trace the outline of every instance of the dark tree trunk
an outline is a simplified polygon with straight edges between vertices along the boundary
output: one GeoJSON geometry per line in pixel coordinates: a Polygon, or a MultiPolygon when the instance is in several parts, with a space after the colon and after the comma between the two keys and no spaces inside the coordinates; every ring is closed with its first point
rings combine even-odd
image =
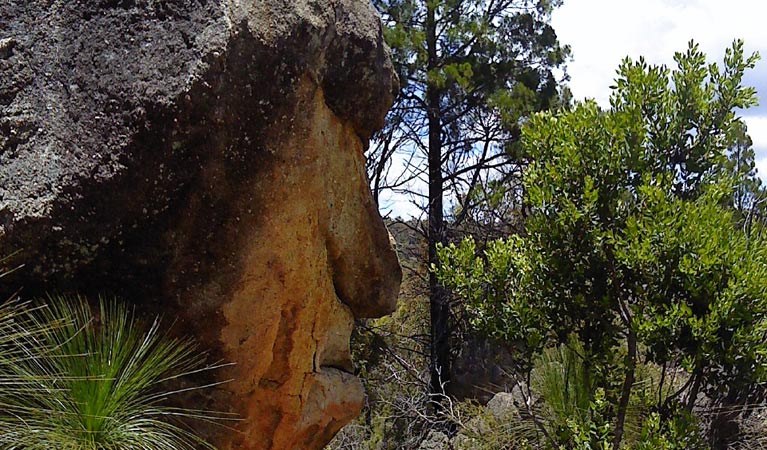
{"type": "MultiPolygon", "coordinates": [[[[428,218],[428,251],[430,264],[438,264],[437,244],[444,242],[443,189],[441,124],[441,100],[442,94],[437,86],[428,83],[426,95],[428,114],[429,147],[428,154],[429,193],[428,218]]],[[[449,309],[447,292],[439,283],[434,273],[430,273],[429,280],[430,302],[430,333],[431,337],[430,356],[430,389],[432,394],[443,394],[443,386],[449,382],[450,368],[449,321],[449,309]]],[[[435,13],[435,6],[429,5],[427,9],[427,48],[429,56],[429,69],[437,67],[438,62],[435,13]]]]}
{"type": "Polygon", "coordinates": [[[686,408],[687,412],[692,412],[693,409],[697,400],[701,385],[702,379],[702,375],[701,363],[697,363],[696,368],[693,372],[692,376],[694,381],[693,380],[692,386],[688,394],[686,408]]]}
{"type": "Polygon", "coordinates": [[[619,449],[623,436],[626,416],[631,394],[632,388],[635,382],[635,375],[637,352],[637,337],[632,328],[630,321],[628,325],[627,348],[627,353],[625,361],[626,366],[625,371],[625,376],[618,407],[613,445],[613,448],[619,449]]]}

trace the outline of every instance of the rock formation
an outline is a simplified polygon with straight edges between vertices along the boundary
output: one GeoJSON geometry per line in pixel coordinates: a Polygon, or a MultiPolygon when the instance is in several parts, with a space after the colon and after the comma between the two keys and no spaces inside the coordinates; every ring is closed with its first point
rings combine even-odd
{"type": "Polygon", "coordinates": [[[194,335],[212,355],[237,364],[216,374],[219,380],[232,379],[194,406],[232,411],[242,417],[234,432],[214,426],[205,433],[220,449],[318,449],[362,407],[362,386],[350,372],[349,338],[354,318],[379,316],[393,310],[401,273],[386,231],[368,192],[362,151],[391,103],[397,84],[375,13],[368,0],[5,0],[0,3],[0,251],[26,265],[4,281],[3,289],[22,288],[27,297],[52,291],[116,295],[135,303],[143,312],[177,317],[178,332],[194,335]]]}

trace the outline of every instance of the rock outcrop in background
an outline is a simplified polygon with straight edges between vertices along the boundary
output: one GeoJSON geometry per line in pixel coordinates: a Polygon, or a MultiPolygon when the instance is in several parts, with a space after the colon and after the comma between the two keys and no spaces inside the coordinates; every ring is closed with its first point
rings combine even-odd
{"type": "Polygon", "coordinates": [[[237,433],[213,426],[205,434],[221,449],[318,449],[360,410],[363,392],[359,381],[350,373],[349,338],[354,317],[373,317],[393,310],[401,274],[386,231],[369,194],[364,172],[363,150],[371,133],[381,125],[397,86],[374,9],[367,0],[4,0],[0,5],[0,250],[25,266],[2,284],[6,291],[22,288],[26,297],[52,292],[116,295],[135,303],[143,313],[178,317],[177,332],[194,335],[216,357],[237,363],[233,368],[216,374],[219,380],[234,378],[194,406],[238,413],[237,433]]]}

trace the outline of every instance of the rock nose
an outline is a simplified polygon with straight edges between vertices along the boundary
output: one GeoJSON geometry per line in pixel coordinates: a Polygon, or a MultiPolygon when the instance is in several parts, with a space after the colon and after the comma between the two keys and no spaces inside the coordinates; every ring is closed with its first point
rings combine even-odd
{"type": "Polygon", "coordinates": [[[374,318],[391,314],[396,308],[402,275],[402,270],[392,240],[381,219],[377,217],[380,223],[373,227],[372,247],[367,253],[369,259],[365,260],[364,255],[346,255],[340,259],[333,279],[337,295],[343,302],[349,306],[355,318],[374,318]]]}
{"type": "MultiPolygon", "coordinates": [[[[337,232],[352,226],[352,234],[338,233],[330,239],[328,247],[333,276],[333,282],[338,298],[348,306],[356,318],[372,318],[379,317],[392,313],[396,308],[402,275],[402,271],[393,241],[380,216],[373,201],[368,198],[359,214],[341,221],[346,222],[345,226],[336,227],[337,232]]],[[[366,185],[363,191],[366,196],[371,197],[366,185]]]]}
{"type": "Polygon", "coordinates": [[[360,139],[350,127],[345,126],[345,141],[340,147],[346,149],[333,159],[330,170],[339,182],[332,182],[328,192],[332,203],[327,238],[328,256],[334,285],[338,298],[349,307],[356,318],[374,318],[389,314],[395,310],[402,274],[397,254],[392,241],[370,192],[365,171],[365,163],[360,139]]]}

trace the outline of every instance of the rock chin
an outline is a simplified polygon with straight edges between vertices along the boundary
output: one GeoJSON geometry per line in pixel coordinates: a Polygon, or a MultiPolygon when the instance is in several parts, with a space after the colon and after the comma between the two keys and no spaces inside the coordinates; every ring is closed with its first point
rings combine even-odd
{"type": "Polygon", "coordinates": [[[86,0],[56,3],[4,0],[0,6],[0,149],[0,250],[26,266],[3,281],[6,292],[22,287],[28,297],[52,291],[116,295],[136,304],[144,313],[178,317],[175,332],[195,335],[212,356],[235,362],[235,366],[215,374],[216,380],[235,380],[188,402],[240,415],[235,434],[218,426],[200,428],[221,449],[319,449],[360,410],[363,394],[360,382],[351,373],[349,338],[355,317],[374,317],[392,311],[402,273],[368,189],[362,153],[372,132],[379,127],[396,91],[396,80],[373,8],[364,0],[173,0],[165,2],[86,0]]]}

